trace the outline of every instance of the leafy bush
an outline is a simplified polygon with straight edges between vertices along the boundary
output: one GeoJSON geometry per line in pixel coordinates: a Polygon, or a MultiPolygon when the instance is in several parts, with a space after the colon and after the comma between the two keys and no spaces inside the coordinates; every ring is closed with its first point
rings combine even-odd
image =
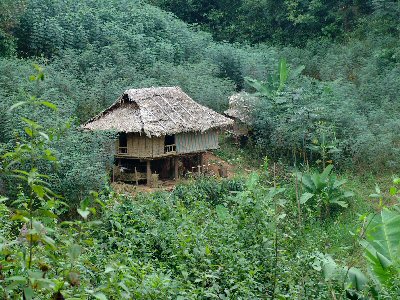
{"type": "Polygon", "coordinates": [[[332,205],[337,205],[344,208],[348,207],[348,203],[343,201],[354,196],[354,193],[349,191],[343,191],[342,187],[346,182],[346,180],[338,180],[335,175],[331,173],[334,165],[328,165],[323,171],[322,173],[317,172],[309,174],[305,173],[297,174],[298,179],[305,192],[300,196],[300,203],[304,204],[308,203],[312,207],[318,209],[322,220],[330,217],[332,205]]]}

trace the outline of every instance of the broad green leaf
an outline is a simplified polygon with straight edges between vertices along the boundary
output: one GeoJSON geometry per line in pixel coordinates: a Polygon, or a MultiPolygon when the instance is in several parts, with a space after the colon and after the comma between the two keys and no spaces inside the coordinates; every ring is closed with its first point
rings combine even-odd
{"type": "Polygon", "coordinates": [[[40,128],[41,126],[36,122],[27,118],[23,117],[20,119],[25,122],[27,124],[33,128],[40,128]]]}
{"type": "Polygon", "coordinates": [[[9,281],[19,282],[21,283],[26,281],[26,278],[22,276],[11,276],[13,277],[8,277],[4,280],[9,281]]]}
{"type": "Polygon", "coordinates": [[[112,272],[116,270],[114,268],[110,266],[106,266],[104,273],[106,274],[112,272]]]}
{"type": "Polygon", "coordinates": [[[332,205],[333,204],[336,204],[344,208],[347,208],[348,207],[348,203],[346,203],[346,202],[335,199],[331,200],[332,205]]]}
{"type": "Polygon", "coordinates": [[[72,261],[76,261],[79,257],[81,253],[82,249],[80,245],[76,244],[72,244],[68,250],[69,254],[70,257],[72,261]]]}
{"type": "Polygon", "coordinates": [[[354,192],[349,191],[345,191],[343,195],[344,198],[349,198],[354,196],[355,195],[354,192]]]}
{"type": "Polygon", "coordinates": [[[39,103],[54,110],[57,110],[57,106],[54,104],[50,102],[46,101],[42,101],[39,103]]]}
{"type": "Polygon", "coordinates": [[[90,213],[90,211],[88,210],[83,210],[78,208],[77,211],[82,217],[82,218],[86,220],[88,216],[90,213]]]}
{"type": "Polygon", "coordinates": [[[43,186],[38,185],[34,185],[33,184],[32,189],[36,195],[37,195],[39,199],[43,199],[43,198],[45,194],[45,192],[43,186]]]}
{"type": "Polygon", "coordinates": [[[327,254],[323,260],[322,267],[322,272],[325,280],[329,281],[330,280],[334,279],[337,275],[338,271],[338,267],[336,263],[332,258],[332,257],[328,255],[327,254]]]}
{"type": "Polygon", "coordinates": [[[384,208],[379,215],[370,220],[370,224],[366,233],[366,240],[361,242],[365,249],[365,255],[371,266],[372,271],[381,284],[391,286],[392,282],[391,278],[395,274],[400,275],[400,264],[399,260],[400,254],[400,212],[393,209],[384,208]]]}
{"type": "Polygon", "coordinates": [[[334,185],[333,183],[333,188],[335,189],[340,187],[346,183],[348,181],[344,179],[342,180],[335,180],[334,185]]]}
{"type": "Polygon", "coordinates": [[[55,241],[53,239],[46,235],[45,234],[42,238],[42,242],[43,241],[52,248],[55,249],[55,245],[56,245],[55,241]]]}
{"type": "Polygon", "coordinates": [[[58,217],[57,215],[52,212],[48,210],[42,209],[38,209],[37,211],[36,209],[35,216],[49,217],[50,218],[57,219],[58,217]]]}
{"type": "Polygon", "coordinates": [[[24,288],[24,295],[25,295],[24,299],[29,300],[33,299],[35,295],[33,289],[30,287],[26,287],[28,288],[24,288]]]}
{"type": "Polygon", "coordinates": [[[33,135],[33,133],[32,129],[28,127],[24,127],[24,130],[28,136],[32,137],[33,135]]]}
{"type": "Polygon", "coordinates": [[[107,300],[107,298],[104,293],[100,292],[97,292],[93,294],[93,297],[97,298],[95,299],[103,300],[107,300]]]}
{"type": "Polygon", "coordinates": [[[369,197],[372,198],[380,198],[383,197],[379,194],[370,194],[369,197]]]}
{"type": "Polygon", "coordinates": [[[376,251],[376,255],[383,269],[388,269],[393,263],[383,255],[381,253],[377,252],[376,251]]]}
{"type": "Polygon", "coordinates": [[[315,195],[311,193],[306,192],[308,193],[303,193],[300,198],[300,203],[303,204],[305,203],[315,195]]]}
{"type": "Polygon", "coordinates": [[[286,59],[282,58],[279,63],[279,83],[278,92],[283,90],[283,89],[288,77],[288,70],[287,66],[286,59]]]}
{"type": "Polygon", "coordinates": [[[49,141],[50,139],[48,135],[46,133],[39,131],[39,133],[45,140],[49,141]]]}
{"type": "Polygon", "coordinates": [[[324,170],[321,175],[321,181],[325,181],[329,175],[333,168],[333,165],[328,165],[324,170]]]}
{"type": "Polygon", "coordinates": [[[27,103],[26,101],[21,101],[19,102],[18,102],[12,105],[8,110],[10,112],[16,108],[23,105],[27,103]]]}
{"type": "Polygon", "coordinates": [[[311,179],[311,178],[308,174],[296,173],[296,175],[298,179],[298,181],[310,191],[313,191],[315,188],[315,186],[311,179]]]}
{"type": "Polygon", "coordinates": [[[348,272],[348,277],[351,284],[357,291],[362,291],[368,282],[368,280],[367,278],[359,269],[355,268],[350,268],[350,269],[348,272]]]}
{"type": "Polygon", "coordinates": [[[391,187],[389,191],[392,196],[395,195],[396,195],[397,191],[398,192],[396,187],[391,187]]]}

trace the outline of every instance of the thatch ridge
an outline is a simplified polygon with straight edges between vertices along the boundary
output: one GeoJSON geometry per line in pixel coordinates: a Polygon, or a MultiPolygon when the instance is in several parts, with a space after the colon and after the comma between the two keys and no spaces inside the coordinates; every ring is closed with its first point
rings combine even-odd
{"type": "Polygon", "coordinates": [[[131,132],[144,133],[149,136],[158,136],[171,134],[175,134],[181,132],[204,132],[208,130],[232,125],[233,121],[204,106],[201,105],[193,100],[178,87],[151,87],[153,88],[131,89],[127,90],[109,107],[82,125],[82,128],[89,130],[115,130],[119,132],[131,132]]]}

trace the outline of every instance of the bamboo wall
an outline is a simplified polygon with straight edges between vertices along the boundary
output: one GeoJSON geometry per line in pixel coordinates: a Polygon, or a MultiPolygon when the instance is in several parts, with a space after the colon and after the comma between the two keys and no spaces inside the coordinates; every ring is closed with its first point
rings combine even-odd
{"type": "MultiPolygon", "coordinates": [[[[144,135],[129,133],[127,136],[127,153],[118,153],[119,145],[119,140],[116,141],[116,152],[120,156],[140,158],[152,158],[166,156],[165,151],[165,136],[150,138],[144,135]]],[[[200,133],[180,133],[175,136],[176,152],[180,154],[205,151],[209,149],[218,149],[218,134],[216,130],[212,130],[202,134],[200,133]]]]}
{"type": "MultiPolygon", "coordinates": [[[[155,137],[149,138],[145,135],[142,135],[129,133],[127,136],[127,153],[119,154],[122,156],[142,158],[147,158],[163,156],[164,154],[164,137],[155,137]]],[[[117,154],[118,152],[119,142],[117,139],[116,144],[117,154]]]]}
{"type": "Polygon", "coordinates": [[[210,149],[216,149],[219,147],[218,140],[218,132],[215,130],[211,130],[204,133],[196,133],[192,132],[186,133],[180,133],[176,135],[176,153],[186,153],[199,152],[204,151],[210,149]]]}

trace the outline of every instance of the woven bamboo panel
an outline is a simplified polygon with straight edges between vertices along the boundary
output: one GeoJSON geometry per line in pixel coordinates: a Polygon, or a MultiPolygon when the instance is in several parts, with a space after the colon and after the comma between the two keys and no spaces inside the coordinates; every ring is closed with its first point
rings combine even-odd
{"type": "Polygon", "coordinates": [[[155,137],[151,140],[153,140],[153,157],[157,157],[165,155],[164,154],[164,136],[160,137],[155,137]]]}
{"type": "Polygon", "coordinates": [[[192,133],[194,132],[186,133],[181,133],[176,135],[176,149],[177,153],[185,153],[198,152],[207,150],[212,149],[217,149],[219,145],[218,144],[218,134],[216,130],[212,130],[204,133],[192,133]]]}

